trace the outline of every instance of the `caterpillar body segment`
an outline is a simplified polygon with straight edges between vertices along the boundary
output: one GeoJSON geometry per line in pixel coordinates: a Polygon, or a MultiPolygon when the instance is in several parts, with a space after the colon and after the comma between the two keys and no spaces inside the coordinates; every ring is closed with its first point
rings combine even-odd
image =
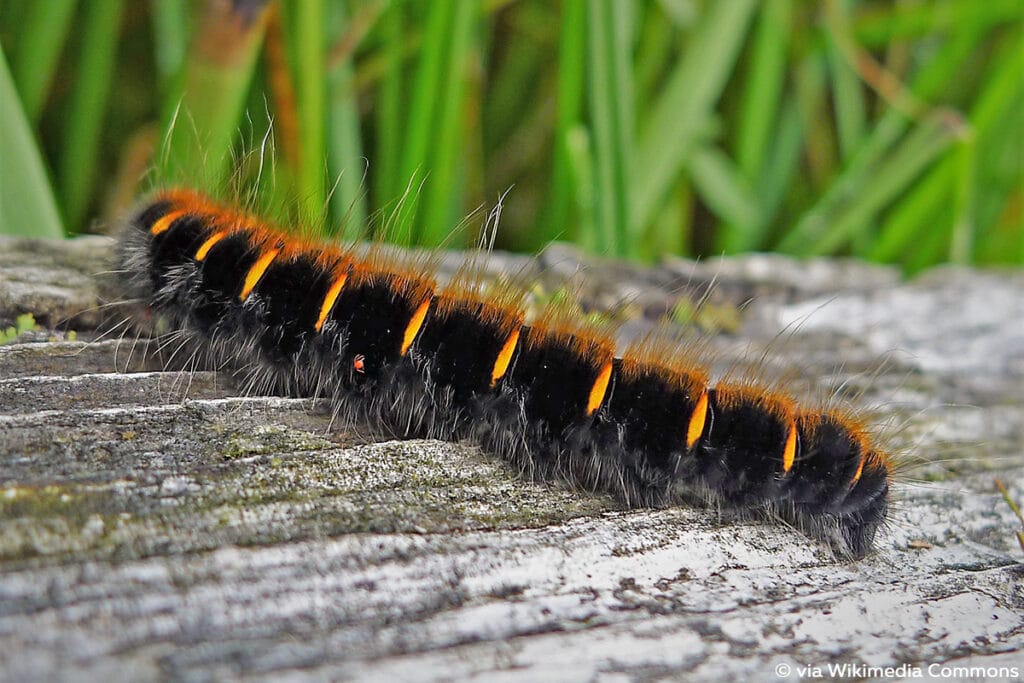
{"type": "Polygon", "coordinates": [[[221,205],[187,189],[159,193],[131,219],[122,236],[119,255],[125,288],[181,333],[195,339],[211,356],[286,390],[326,398],[344,419],[367,421],[397,436],[469,440],[515,464],[529,478],[566,480],[589,489],[610,490],[628,505],[662,505],[692,500],[778,516],[851,558],[866,555],[887,512],[890,462],[857,421],[839,412],[803,409],[789,397],[756,385],[726,382],[710,387],[708,373],[681,351],[648,343],[631,346],[619,355],[609,334],[551,314],[526,326],[524,309],[517,297],[489,295],[459,284],[440,289],[426,269],[356,255],[353,251],[304,243],[273,229],[252,215],[221,205]]]}

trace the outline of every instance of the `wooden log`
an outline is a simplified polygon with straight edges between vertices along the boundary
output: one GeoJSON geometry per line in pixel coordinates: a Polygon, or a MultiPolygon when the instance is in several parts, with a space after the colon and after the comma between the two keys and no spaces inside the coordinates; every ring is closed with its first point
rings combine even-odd
{"type": "MultiPolygon", "coordinates": [[[[277,678],[285,676],[363,680],[642,680],[678,677],[701,680],[885,676],[863,667],[896,667],[894,675],[942,674],[944,667],[980,667],[993,678],[1018,678],[1024,665],[1024,587],[1017,519],[993,483],[999,478],[1018,502],[1024,499],[1024,278],[1021,273],[944,268],[903,284],[892,270],[832,261],[799,262],[757,255],[702,265],[668,261],[655,269],[591,261],[563,248],[539,259],[536,275],[549,289],[586,265],[590,299],[604,306],[631,295],[646,312],[672,306],[681,278],[695,284],[718,277],[720,291],[739,301],[758,295],[743,313],[741,334],[714,339],[723,366],[770,349],[769,369],[789,370],[793,383],[816,390],[835,385],[873,415],[894,420],[889,436],[916,465],[895,488],[895,507],[875,553],[858,563],[838,562],[824,547],[785,527],[701,509],[627,510],[608,497],[522,480],[509,467],[470,446],[428,441],[390,441],[332,427],[328,408],[307,399],[241,395],[229,376],[168,370],[146,363],[142,347],[96,336],[111,289],[97,273],[106,269],[112,245],[102,237],[43,243],[0,238],[0,326],[29,311],[39,326],[0,348],[0,678],[102,680],[277,678]]],[[[641,317],[625,327],[636,335],[652,324],[641,317]]]]}

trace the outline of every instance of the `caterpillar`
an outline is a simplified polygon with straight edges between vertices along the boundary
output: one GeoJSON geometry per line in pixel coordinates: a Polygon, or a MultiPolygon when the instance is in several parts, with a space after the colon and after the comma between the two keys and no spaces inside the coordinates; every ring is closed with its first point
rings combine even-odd
{"type": "Polygon", "coordinates": [[[157,192],[126,221],[117,247],[121,287],[179,334],[195,340],[206,354],[267,379],[284,391],[326,398],[339,415],[379,426],[399,436],[468,441],[510,462],[530,479],[566,481],[586,489],[610,491],[629,507],[699,502],[778,518],[829,545],[840,556],[859,559],[869,552],[887,513],[892,461],[859,421],[838,409],[807,409],[785,394],[751,382],[723,380],[711,387],[708,372],[685,351],[651,338],[632,344],[618,354],[612,334],[557,313],[546,313],[527,324],[522,298],[509,291],[483,292],[464,276],[441,288],[425,264],[382,257],[379,252],[319,245],[289,235],[249,212],[215,201],[196,191],[178,188],[157,192]]]}

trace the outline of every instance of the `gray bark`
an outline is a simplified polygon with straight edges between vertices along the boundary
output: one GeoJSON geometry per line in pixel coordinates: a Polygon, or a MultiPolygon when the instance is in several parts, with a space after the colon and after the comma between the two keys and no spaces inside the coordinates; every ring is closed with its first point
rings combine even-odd
{"type": "MultiPolygon", "coordinates": [[[[836,391],[876,423],[903,462],[891,517],[874,554],[856,563],[837,561],[824,547],[785,527],[700,509],[624,510],[612,498],[521,480],[508,466],[470,446],[428,441],[382,441],[331,425],[328,409],[309,400],[241,395],[229,377],[208,371],[164,371],[160,354],[143,342],[97,335],[112,291],[106,278],[112,243],[102,237],[43,243],[0,238],[0,327],[29,311],[41,327],[0,348],[0,676],[9,680],[193,680],[309,678],[340,680],[559,680],[768,679],[813,674],[797,667],[880,666],[991,668],[1003,677],[1024,669],[1024,586],[1018,521],[995,487],[1000,478],[1017,501],[1024,499],[1024,275],[943,267],[906,283],[892,270],[839,261],[794,262],[780,257],[752,256],[705,264],[671,261],[654,268],[590,261],[561,246],[528,264],[497,254],[493,269],[517,268],[548,293],[568,284],[586,306],[620,313],[624,339],[651,330],[688,287],[699,294],[715,279],[711,303],[741,324],[738,333],[711,336],[717,370],[750,364],[801,393],[822,397],[836,391]]],[[[849,677],[877,677],[878,671],[848,668],[849,677]]]]}

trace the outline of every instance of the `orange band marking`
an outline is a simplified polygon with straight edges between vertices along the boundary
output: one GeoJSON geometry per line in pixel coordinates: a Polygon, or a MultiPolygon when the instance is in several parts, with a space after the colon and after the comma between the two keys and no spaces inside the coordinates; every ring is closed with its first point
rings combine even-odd
{"type": "Polygon", "coordinates": [[[430,306],[431,300],[429,297],[419,306],[413,315],[404,333],[400,354],[404,356],[414,341],[423,324],[430,306]]]}
{"type": "Polygon", "coordinates": [[[320,332],[327,318],[347,280],[347,273],[343,273],[333,282],[326,295],[320,309],[317,321],[315,325],[315,331],[320,332]]]}
{"type": "Polygon", "coordinates": [[[244,301],[249,295],[255,287],[271,263],[281,250],[275,248],[269,250],[261,255],[247,273],[242,290],[239,296],[240,301],[244,301]]]}
{"type": "Polygon", "coordinates": [[[708,394],[706,389],[699,398],[692,414],[687,428],[686,443],[687,450],[692,449],[703,433],[707,418],[709,407],[708,394]]]}
{"type": "Polygon", "coordinates": [[[604,399],[610,380],[613,366],[610,360],[601,369],[590,392],[586,413],[588,416],[594,413],[601,405],[604,399]]]}
{"type": "Polygon", "coordinates": [[[501,349],[497,357],[492,371],[491,382],[492,387],[504,376],[507,371],[520,337],[520,328],[516,327],[512,332],[501,349]]]}
{"type": "Polygon", "coordinates": [[[851,481],[849,486],[852,487],[858,482],[863,472],[864,467],[866,458],[862,451],[861,455],[859,465],[851,481]]]}
{"type": "Polygon", "coordinates": [[[197,250],[194,258],[198,261],[203,261],[212,247],[221,240],[228,234],[227,231],[219,231],[206,240],[197,250]]]}
{"type": "Polygon", "coordinates": [[[786,442],[782,456],[783,473],[789,473],[794,463],[796,455],[797,439],[797,432],[795,424],[791,422],[789,428],[786,442]]]}
{"type": "Polygon", "coordinates": [[[170,212],[155,222],[150,229],[151,235],[155,236],[167,231],[175,220],[176,220],[187,213],[183,210],[179,210],[170,212]]]}

